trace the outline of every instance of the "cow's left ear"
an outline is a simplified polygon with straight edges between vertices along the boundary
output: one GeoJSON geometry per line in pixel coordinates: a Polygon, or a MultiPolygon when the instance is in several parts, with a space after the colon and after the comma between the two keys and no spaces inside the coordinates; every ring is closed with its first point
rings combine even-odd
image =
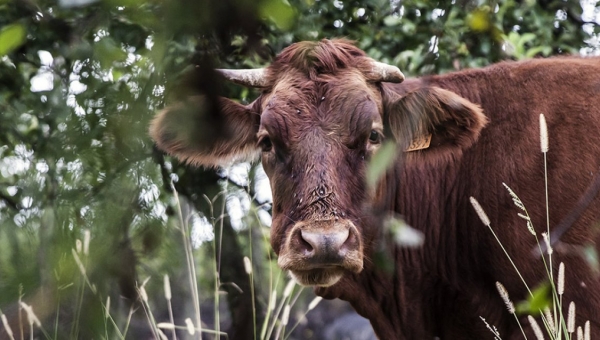
{"type": "Polygon", "coordinates": [[[487,124],[488,120],[479,106],[453,92],[437,87],[421,87],[402,96],[394,95],[387,95],[384,101],[385,120],[387,124],[388,133],[391,133],[396,142],[408,150],[419,150],[418,154],[457,152],[470,147],[478,138],[483,127],[487,124]]]}
{"type": "Polygon", "coordinates": [[[183,161],[202,166],[213,167],[227,164],[232,161],[243,160],[252,160],[258,158],[258,149],[256,145],[256,135],[261,117],[254,109],[252,104],[245,106],[226,98],[218,98],[215,102],[211,102],[204,96],[188,97],[185,101],[169,106],[157,114],[150,126],[150,134],[159,148],[183,161]]]}

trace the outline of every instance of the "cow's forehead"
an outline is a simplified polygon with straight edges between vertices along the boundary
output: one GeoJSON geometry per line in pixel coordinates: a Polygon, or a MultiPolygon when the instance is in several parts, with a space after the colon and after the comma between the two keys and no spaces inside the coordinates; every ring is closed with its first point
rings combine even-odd
{"type": "Polygon", "coordinates": [[[355,115],[359,115],[366,111],[376,113],[382,113],[382,95],[377,86],[366,81],[365,77],[356,69],[347,69],[332,75],[321,75],[315,80],[310,79],[300,72],[287,72],[281,75],[268,93],[263,94],[262,103],[262,113],[274,114],[299,123],[314,120],[318,120],[322,122],[342,123],[356,118],[355,115]]]}

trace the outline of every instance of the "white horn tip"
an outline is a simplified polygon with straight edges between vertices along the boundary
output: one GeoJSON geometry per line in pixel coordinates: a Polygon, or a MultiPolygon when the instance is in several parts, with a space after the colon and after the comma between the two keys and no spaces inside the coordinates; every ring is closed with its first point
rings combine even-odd
{"type": "Polygon", "coordinates": [[[398,67],[391,65],[375,61],[373,64],[373,68],[372,72],[377,75],[377,81],[385,82],[398,83],[403,82],[405,78],[403,74],[398,67]]]}
{"type": "Polygon", "coordinates": [[[218,72],[227,79],[233,82],[244,86],[253,87],[267,87],[267,82],[265,69],[216,69],[217,73],[218,72]]]}
{"type": "Polygon", "coordinates": [[[404,74],[400,71],[398,67],[389,65],[391,66],[389,66],[388,74],[385,81],[395,83],[399,83],[404,82],[405,78],[404,74]]]}

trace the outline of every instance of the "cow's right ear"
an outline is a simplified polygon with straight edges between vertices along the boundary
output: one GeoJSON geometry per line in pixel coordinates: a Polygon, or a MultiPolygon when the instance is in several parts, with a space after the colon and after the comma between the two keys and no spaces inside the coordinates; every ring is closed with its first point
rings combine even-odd
{"type": "Polygon", "coordinates": [[[386,126],[398,144],[404,147],[409,151],[418,149],[415,155],[425,157],[433,155],[461,155],[462,151],[470,147],[479,137],[481,131],[488,121],[481,108],[465,98],[451,91],[433,86],[423,86],[407,93],[403,96],[393,93],[387,93],[384,100],[386,126]]]}
{"type": "Polygon", "coordinates": [[[256,135],[260,121],[260,114],[254,111],[252,105],[245,106],[226,98],[220,98],[212,106],[205,96],[193,96],[184,101],[170,106],[158,113],[151,123],[150,134],[159,148],[183,161],[198,165],[213,167],[227,164],[232,161],[239,160],[252,160],[258,157],[258,149],[256,145],[256,135]]]}

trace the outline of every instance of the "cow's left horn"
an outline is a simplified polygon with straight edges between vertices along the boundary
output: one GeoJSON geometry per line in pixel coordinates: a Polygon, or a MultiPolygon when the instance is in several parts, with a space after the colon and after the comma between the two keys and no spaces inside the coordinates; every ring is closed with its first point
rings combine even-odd
{"type": "Polygon", "coordinates": [[[372,69],[371,71],[376,77],[375,81],[384,82],[401,83],[405,78],[402,72],[395,66],[375,61],[372,61],[372,69]]]}
{"type": "Polygon", "coordinates": [[[244,86],[251,87],[267,87],[266,73],[264,68],[260,68],[258,69],[217,69],[216,71],[223,75],[227,79],[233,82],[244,86]]]}

